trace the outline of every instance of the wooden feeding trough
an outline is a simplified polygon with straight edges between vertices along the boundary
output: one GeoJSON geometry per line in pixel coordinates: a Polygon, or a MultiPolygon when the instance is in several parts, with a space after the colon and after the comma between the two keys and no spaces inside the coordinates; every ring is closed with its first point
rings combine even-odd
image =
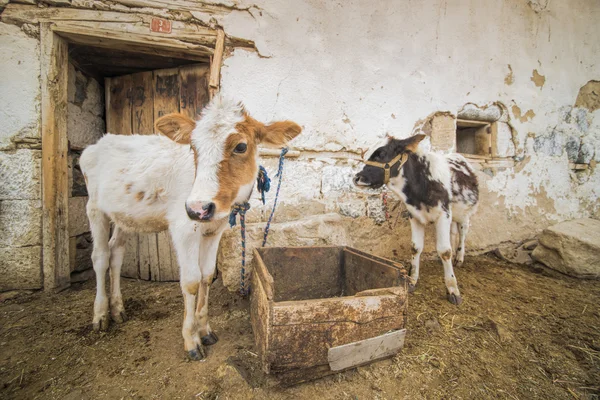
{"type": "Polygon", "coordinates": [[[403,346],[407,311],[407,275],[403,265],[347,247],[333,247],[296,247],[264,248],[254,249],[251,301],[251,319],[256,345],[264,372],[275,375],[284,386],[324,376],[396,354],[403,346]]]}

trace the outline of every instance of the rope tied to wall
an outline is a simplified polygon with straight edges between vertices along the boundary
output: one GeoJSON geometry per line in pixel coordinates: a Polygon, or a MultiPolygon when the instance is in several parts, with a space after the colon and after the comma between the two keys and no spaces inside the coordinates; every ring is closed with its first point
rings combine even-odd
{"type": "MultiPolygon", "coordinates": [[[[247,296],[250,291],[250,286],[246,281],[246,273],[245,269],[246,263],[246,240],[245,217],[246,212],[250,209],[250,205],[247,200],[246,202],[233,204],[229,218],[229,223],[232,228],[236,225],[236,218],[238,214],[240,218],[241,235],[242,253],[240,281],[240,295],[247,296]]],[[[275,212],[282,181],[284,160],[288,150],[287,148],[282,148],[279,158],[278,171],[276,175],[278,182],[273,206],[264,231],[262,246],[263,248],[267,241],[271,222],[275,212]]],[[[268,175],[266,170],[263,166],[259,166],[259,172],[257,178],[257,189],[261,195],[261,201],[265,205],[265,193],[270,191],[270,184],[271,180],[268,175]]]]}

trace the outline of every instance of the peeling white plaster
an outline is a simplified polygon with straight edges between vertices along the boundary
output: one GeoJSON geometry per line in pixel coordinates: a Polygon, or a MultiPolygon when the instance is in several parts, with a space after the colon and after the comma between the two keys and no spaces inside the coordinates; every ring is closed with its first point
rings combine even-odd
{"type": "Polygon", "coordinates": [[[25,138],[40,138],[40,122],[41,118],[40,111],[41,102],[40,87],[40,77],[39,40],[28,37],[19,27],[0,22],[0,122],[0,150],[15,149],[14,140],[25,138]]]}
{"type": "MultiPolygon", "coordinates": [[[[483,186],[502,198],[509,211],[514,214],[539,205],[536,196],[545,193],[555,204],[548,217],[556,220],[581,216],[599,210],[596,170],[584,184],[573,178],[564,149],[566,141],[578,124],[565,124],[565,112],[570,113],[580,87],[592,79],[598,79],[597,59],[600,52],[600,41],[586,39],[600,36],[600,27],[597,23],[600,4],[583,0],[545,3],[542,11],[524,1],[484,2],[437,1],[421,3],[401,2],[366,2],[360,3],[299,1],[292,3],[265,0],[254,2],[241,1],[241,6],[257,5],[265,13],[234,12],[221,20],[227,33],[255,41],[259,53],[237,50],[224,62],[222,81],[224,91],[239,96],[259,119],[289,118],[303,124],[304,132],[294,143],[295,148],[315,151],[343,149],[353,151],[370,147],[384,133],[406,138],[417,121],[436,111],[459,112],[467,102],[482,105],[498,101],[506,105],[515,136],[514,142],[507,124],[501,128],[500,156],[531,156],[530,163],[517,174],[512,168],[499,172],[483,186]],[[555,144],[559,150],[552,156],[525,143],[529,133],[537,137],[549,136],[554,129],[558,131],[555,144]],[[547,80],[539,88],[531,79],[534,68],[547,80]],[[531,118],[516,119],[512,105],[518,105],[522,117],[531,109],[535,115],[531,118]],[[507,65],[511,66],[513,83],[506,85],[507,65]]],[[[598,117],[590,113],[587,117],[588,133],[579,132],[596,159],[600,158],[598,117]]]]}

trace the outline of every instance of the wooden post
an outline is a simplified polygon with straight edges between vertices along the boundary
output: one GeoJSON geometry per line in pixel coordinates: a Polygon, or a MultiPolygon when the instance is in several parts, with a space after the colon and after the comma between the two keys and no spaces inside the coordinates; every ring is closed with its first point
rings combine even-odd
{"type": "Polygon", "coordinates": [[[41,109],[42,125],[41,131],[42,141],[42,174],[43,246],[42,250],[44,290],[62,290],[70,285],[69,241],[68,220],[68,157],[67,118],[68,50],[68,43],[53,32],[51,23],[44,22],[40,24],[41,30],[41,109]]]}
{"type": "Polygon", "coordinates": [[[211,59],[210,71],[209,90],[209,94],[211,100],[219,90],[220,84],[220,73],[223,56],[225,36],[223,29],[217,29],[217,36],[214,53],[211,59]]]}

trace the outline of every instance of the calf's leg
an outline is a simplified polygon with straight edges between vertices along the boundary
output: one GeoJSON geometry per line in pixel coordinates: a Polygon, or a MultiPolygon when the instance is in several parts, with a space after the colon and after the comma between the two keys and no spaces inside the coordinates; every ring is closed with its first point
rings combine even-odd
{"type": "Polygon", "coordinates": [[[226,225],[224,223],[215,233],[210,236],[203,236],[200,247],[200,269],[202,274],[202,278],[199,289],[196,310],[196,316],[200,334],[203,345],[214,345],[218,340],[217,335],[212,331],[208,322],[208,296],[210,287],[216,268],[216,261],[218,248],[222,233],[226,225]]]}
{"type": "Polygon", "coordinates": [[[462,302],[456,278],[454,274],[452,263],[452,250],[450,240],[450,232],[452,219],[448,216],[444,215],[436,221],[436,247],[444,268],[445,282],[447,290],[447,297],[450,302],[457,305],[462,302]]]}
{"type": "Polygon", "coordinates": [[[410,219],[412,240],[411,253],[411,269],[409,287],[409,292],[413,292],[415,290],[419,277],[420,256],[422,252],[424,245],[424,237],[425,229],[424,225],[419,222],[415,218],[411,217],[410,219]]]}
{"type": "Polygon", "coordinates": [[[106,330],[109,325],[109,319],[108,315],[109,307],[109,302],[106,293],[106,273],[109,267],[109,259],[110,255],[109,244],[109,239],[110,223],[108,217],[96,207],[91,198],[87,205],[87,213],[93,239],[93,247],[92,258],[93,266],[96,276],[97,291],[94,304],[93,327],[94,330],[106,330]]]}
{"type": "Polygon", "coordinates": [[[125,322],[127,318],[124,308],[120,286],[120,274],[124,256],[125,250],[126,233],[116,225],[109,243],[110,255],[110,271],[109,269],[111,286],[110,303],[110,310],[112,319],[116,322],[119,323],[125,322]]]}
{"type": "Polygon", "coordinates": [[[456,254],[455,261],[455,265],[459,266],[463,264],[464,260],[465,250],[465,242],[466,236],[468,232],[469,226],[469,218],[467,217],[462,221],[457,223],[458,225],[459,241],[456,254]]]}
{"type": "Polygon", "coordinates": [[[195,232],[192,226],[183,228],[178,226],[176,230],[171,230],[171,234],[176,252],[180,268],[180,284],[184,299],[184,317],[182,329],[182,334],[184,341],[184,348],[187,353],[189,358],[193,360],[201,360],[206,356],[200,339],[198,325],[195,313],[197,294],[199,293],[202,277],[199,265],[199,250],[201,237],[199,231],[195,232]]]}

